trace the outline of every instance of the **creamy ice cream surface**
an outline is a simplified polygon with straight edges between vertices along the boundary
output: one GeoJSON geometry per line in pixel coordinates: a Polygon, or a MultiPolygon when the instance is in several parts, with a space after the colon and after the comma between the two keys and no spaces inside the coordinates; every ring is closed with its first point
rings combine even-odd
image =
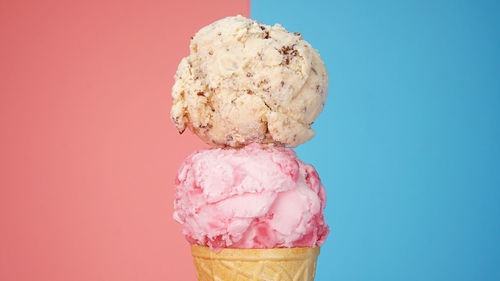
{"type": "Polygon", "coordinates": [[[328,81],[327,71],[317,51],[297,33],[288,32],[278,24],[272,26],[264,25],[241,16],[222,19],[203,28],[195,35],[190,44],[190,55],[182,59],[175,76],[175,82],[172,93],[173,101],[171,117],[180,133],[188,127],[206,142],[214,146],[222,147],[226,146],[240,147],[253,142],[269,144],[296,146],[311,139],[314,135],[311,125],[323,109],[327,95],[328,81]]]}
{"type": "Polygon", "coordinates": [[[319,247],[325,240],[329,230],[323,215],[326,201],[324,188],[314,167],[299,160],[291,148],[270,147],[266,148],[259,144],[251,144],[241,149],[210,149],[196,152],[185,159],[179,170],[175,188],[174,217],[182,225],[183,233],[190,243],[217,249],[224,248],[268,248],[291,247],[319,247]]]}

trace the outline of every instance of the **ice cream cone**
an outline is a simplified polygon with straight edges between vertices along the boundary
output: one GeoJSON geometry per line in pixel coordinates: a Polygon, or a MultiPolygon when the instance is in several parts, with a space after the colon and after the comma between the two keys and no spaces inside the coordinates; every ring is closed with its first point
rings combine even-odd
{"type": "Polygon", "coordinates": [[[262,249],[224,249],[218,252],[214,252],[207,247],[192,245],[191,250],[193,256],[197,277],[199,281],[242,281],[246,280],[251,281],[312,281],[315,275],[316,263],[319,252],[319,247],[311,248],[284,248],[262,249]]]}

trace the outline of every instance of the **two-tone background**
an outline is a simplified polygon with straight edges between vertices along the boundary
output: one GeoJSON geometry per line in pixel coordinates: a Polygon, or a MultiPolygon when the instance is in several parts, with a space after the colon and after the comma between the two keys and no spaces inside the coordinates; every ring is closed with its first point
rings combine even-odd
{"type": "Polygon", "coordinates": [[[169,119],[170,91],[178,61],[188,53],[189,38],[200,28],[220,18],[240,13],[268,24],[280,23],[292,32],[300,32],[320,52],[330,74],[329,97],[324,111],[315,124],[316,138],[298,148],[299,157],[317,167],[328,194],[327,220],[333,230],[321,251],[316,281],[399,280],[500,280],[500,6],[497,1],[354,1],[266,1],[262,0],[180,1],[23,1],[5,0],[0,2],[0,281],[100,281],[195,280],[190,253],[179,226],[172,220],[174,175],[183,158],[196,149],[207,147],[189,132],[179,136],[169,119]]]}

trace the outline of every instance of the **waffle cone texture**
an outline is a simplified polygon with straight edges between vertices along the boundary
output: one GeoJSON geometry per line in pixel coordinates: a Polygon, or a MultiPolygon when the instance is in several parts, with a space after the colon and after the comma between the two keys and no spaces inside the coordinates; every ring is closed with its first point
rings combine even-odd
{"type": "Polygon", "coordinates": [[[315,274],[316,264],[319,253],[319,247],[311,248],[284,248],[262,249],[223,249],[218,252],[214,252],[207,247],[192,245],[191,250],[193,257],[197,277],[199,281],[313,281],[315,274]]]}

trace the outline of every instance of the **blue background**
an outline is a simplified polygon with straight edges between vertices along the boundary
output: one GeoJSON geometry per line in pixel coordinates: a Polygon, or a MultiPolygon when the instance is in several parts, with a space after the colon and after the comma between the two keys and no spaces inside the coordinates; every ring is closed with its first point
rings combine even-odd
{"type": "Polygon", "coordinates": [[[330,75],[329,95],[325,109],[315,124],[316,138],[296,149],[300,157],[317,168],[328,193],[327,220],[333,230],[321,251],[316,280],[500,280],[500,54],[500,5],[492,1],[275,1],[252,0],[251,17],[267,24],[280,23],[290,31],[303,33],[305,39],[320,51],[330,75]]]}

